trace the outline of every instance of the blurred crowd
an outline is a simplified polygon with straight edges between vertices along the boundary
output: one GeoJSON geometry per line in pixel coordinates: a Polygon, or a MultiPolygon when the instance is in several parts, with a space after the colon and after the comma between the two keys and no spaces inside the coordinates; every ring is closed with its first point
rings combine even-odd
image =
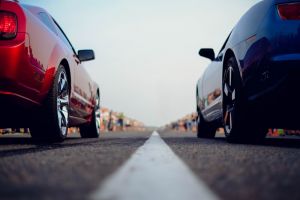
{"type": "MultiPolygon", "coordinates": [[[[166,125],[165,128],[181,132],[189,132],[191,131],[196,133],[197,131],[197,117],[198,117],[197,113],[191,113],[181,118],[166,125]]],[[[270,136],[300,136],[300,130],[296,130],[276,129],[268,129],[268,131],[267,135],[270,136]]],[[[220,127],[217,131],[217,133],[224,133],[224,130],[221,128],[220,127]]]]}
{"type": "Polygon", "coordinates": [[[268,129],[268,136],[300,136],[300,130],[293,130],[277,129],[268,129]]]}
{"type": "Polygon", "coordinates": [[[4,134],[17,133],[21,133],[25,134],[30,133],[29,128],[3,128],[5,129],[0,129],[0,134],[4,134]]]}
{"type": "MultiPolygon", "coordinates": [[[[121,112],[115,112],[107,108],[101,108],[100,111],[101,115],[100,122],[101,128],[100,126],[100,131],[103,132],[124,131],[144,131],[145,127],[143,123],[137,120],[128,117],[121,112]]],[[[0,134],[6,134],[21,133],[26,134],[30,133],[30,132],[29,128],[3,128],[5,129],[0,129],[0,134]]],[[[68,129],[68,134],[78,133],[79,131],[77,127],[72,127],[68,129]]]]}
{"type": "Polygon", "coordinates": [[[186,131],[191,131],[196,132],[197,130],[197,113],[193,113],[185,116],[184,117],[172,122],[171,123],[166,125],[166,128],[169,129],[170,129],[183,132],[186,131]]]}
{"type": "Polygon", "coordinates": [[[145,127],[143,123],[139,121],[128,117],[121,112],[116,112],[107,108],[101,108],[101,120],[100,118],[101,124],[101,131],[107,132],[110,131],[141,131],[145,130],[145,127]]]}

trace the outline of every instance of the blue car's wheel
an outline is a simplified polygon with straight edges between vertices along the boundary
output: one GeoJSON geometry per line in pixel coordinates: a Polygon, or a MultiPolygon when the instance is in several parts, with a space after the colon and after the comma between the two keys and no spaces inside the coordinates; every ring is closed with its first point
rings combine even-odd
{"type": "Polygon", "coordinates": [[[217,127],[216,126],[214,122],[209,122],[205,121],[205,120],[202,115],[200,111],[198,111],[197,126],[197,137],[200,138],[214,138],[215,136],[217,127]]]}
{"type": "Polygon", "coordinates": [[[259,122],[255,120],[255,116],[251,110],[248,107],[242,88],[242,82],[239,74],[238,67],[235,57],[230,57],[226,63],[223,74],[223,119],[225,135],[229,142],[240,142],[244,143],[255,142],[261,141],[265,136],[267,130],[261,126],[259,122]]]}

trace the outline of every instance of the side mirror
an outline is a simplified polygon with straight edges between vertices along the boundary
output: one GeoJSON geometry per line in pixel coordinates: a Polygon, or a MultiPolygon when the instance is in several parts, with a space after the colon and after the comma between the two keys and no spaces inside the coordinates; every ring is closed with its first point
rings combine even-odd
{"type": "Polygon", "coordinates": [[[203,48],[199,50],[199,55],[203,57],[207,58],[213,61],[215,58],[215,54],[213,49],[209,48],[203,48]]]}
{"type": "Polygon", "coordinates": [[[95,55],[93,50],[79,50],[78,53],[78,57],[81,62],[86,61],[92,60],[95,59],[95,55]]]}

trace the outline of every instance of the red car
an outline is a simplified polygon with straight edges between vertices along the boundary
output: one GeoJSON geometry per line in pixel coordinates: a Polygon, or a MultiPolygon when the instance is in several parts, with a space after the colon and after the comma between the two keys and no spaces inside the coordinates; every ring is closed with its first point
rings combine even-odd
{"type": "Polygon", "coordinates": [[[0,127],[30,127],[30,131],[33,138],[49,141],[62,141],[67,135],[67,131],[68,127],[80,127],[80,132],[82,137],[98,137],[100,128],[100,93],[98,85],[91,79],[81,62],[94,59],[94,54],[93,50],[80,50],[76,52],[65,34],[58,24],[47,11],[38,7],[20,4],[16,1],[0,0],[0,107],[1,111],[0,118],[0,127]]]}

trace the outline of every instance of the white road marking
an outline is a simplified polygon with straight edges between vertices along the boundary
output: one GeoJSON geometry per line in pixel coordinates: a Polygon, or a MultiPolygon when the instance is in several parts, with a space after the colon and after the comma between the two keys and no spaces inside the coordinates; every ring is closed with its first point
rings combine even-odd
{"type": "Polygon", "coordinates": [[[92,194],[91,199],[94,200],[194,200],[198,199],[211,200],[216,200],[219,198],[209,190],[201,180],[197,179],[193,173],[173,152],[170,148],[161,138],[157,132],[153,132],[152,136],[145,142],[118,171],[107,179],[96,192],[92,194]]]}

